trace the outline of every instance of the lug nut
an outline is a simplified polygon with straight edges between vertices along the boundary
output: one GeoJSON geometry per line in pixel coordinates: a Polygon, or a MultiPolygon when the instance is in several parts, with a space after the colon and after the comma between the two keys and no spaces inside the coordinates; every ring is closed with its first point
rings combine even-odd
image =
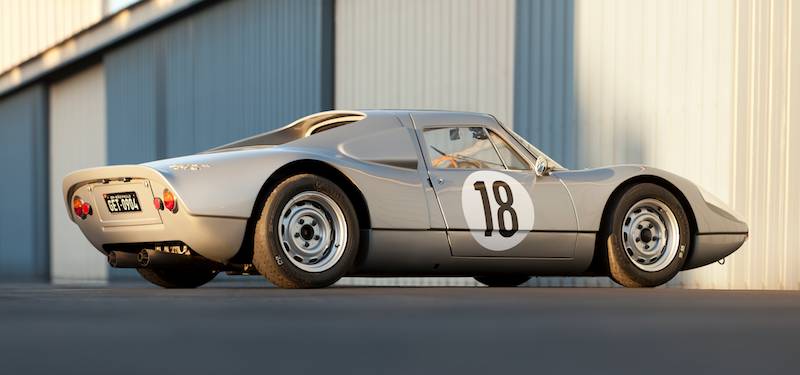
{"type": "Polygon", "coordinates": [[[312,220],[311,224],[312,226],[316,226],[317,224],[316,220],[312,220]]]}
{"type": "Polygon", "coordinates": [[[294,236],[295,238],[299,238],[300,237],[300,233],[295,233],[294,236]]]}
{"type": "Polygon", "coordinates": [[[303,219],[299,219],[298,222],[298,224],[302,225],[304,224],[304,220],[303,219]]]}
{"type": "Polygon", "coordinates": [[[315,235],[314,238],[314,240],[319,240],[320,238],[320,236],[319,235],[315,235]]]}
{"type": "Polygon", "coordinates": [[[638,226],[637,224],[637,229],[641,229],[639,230],[643,229],[643,227],[640,223],[638,226]]]}
{"type": "Polygon", "coordinates": [[[305,248],[309,247],[309,243],[307,242],[305,242],[304,245],[304,247],[307,247],[305,248]]]}
{"type": "Polygon", "coordinates": [[[638,236],[635,240],[635,242],[640,242],[641,240],[638,236]]]}

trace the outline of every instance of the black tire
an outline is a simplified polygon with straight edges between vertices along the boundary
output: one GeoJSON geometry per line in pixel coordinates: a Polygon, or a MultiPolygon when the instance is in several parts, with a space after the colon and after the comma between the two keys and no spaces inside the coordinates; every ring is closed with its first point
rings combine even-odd
{"type": "MultiPolygon", "coordinates": [[[[610,278],[617,283],[626,287],[653,287],[665,284],[677,275],[684,265],[690,244],[691,234],[688,218],[686,212],[678,199],[666,189],[658,185],[650,183],[642,183],[627,188],[617,200],[606,221],[604,232],[607,254],[609,272],[610,278]],[[656,267],[652,270],[646,270],[639,267],[648,267],[646,260],[637,256],[630,246],[626,246],[627,236],[622,226],[634,225],[630,218],[626,216],[634,205],[649,199],[662,203],[673,213],[679,235],[676,248],[674,248],[675,255],[670,261],[668,257],[660,260],[664,255],[658,256],[658,262],[664,262],[661,266],[656,267]],[[632,258],[636,258],[640,265],[635,264],[632,258]]],[[[669,217],[667,210],[655,208],[643,210],[655,214],[663,219],[669,217]]],[[[671,246],[670,241],[675,235],[666,230],[662,236],[667,238],[665,248],[671,246]]],[[[640,236],[632,239],[637,244],[645,238],[644,229],[640,236]]],[[[648,230],[646,244],[656,237],[648,230]]],[[[636,215],[636,209],[630,213],[636,215]]],[[[635,229],[628,226],[629,231],[635,229]]],[[[664,220],[669,223],[669,218],[664,220]]]]}
{"type": "Polygon", "coordinates": [[[477,281],[489,287],[515,287],[527,282],[530,278],[529,276],[515,275],[508,276],[478,276],[474,277],[477,281]]]}
{"type": "Polygon", "coordinates": [[[195,269],[161,269],[137,268],[138,273],[145,279],[155,285],[165,288],[195,288],[203,285],[215,278],[218,272],[213,270],[195,269]]]}
{"type": "MultiPolygon", "coordinates": [[[[300,174],[288,178],[277,185],[266,200],[262,208],[254,233],[254,248],[253,263],[256,269],[272,283],[280,288],[320,288],[332,285],[352,269],[359,247],[359,225],[354,206],[343,190],[330,180],[311,174],[300,174]],[[283,211],[293,198],[305,192],[320,193],[332,199],[340,210],[346,224],[346,244],[339,258],[326,269],[312,272],[300,268],[285,250],[278,235],[282,227],[283,211]]],[[[327,247],[332,251],[337,251],[332,247],[327,247]]]]}

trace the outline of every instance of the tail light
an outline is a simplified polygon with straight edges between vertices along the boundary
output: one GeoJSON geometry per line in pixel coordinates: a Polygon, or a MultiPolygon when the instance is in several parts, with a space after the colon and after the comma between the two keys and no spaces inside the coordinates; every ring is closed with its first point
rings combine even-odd
{"type": "Polygon", "coordinates": [[[176,201],[174,196],[172,192],[167,189],[164,189],[163,196],[163,204],[165,209],[169,211],[174,212],[176,211],[176,201]]]}
{"type": "Polygon", "coordinates": [[[92,214],[92,207],[88,202],[84,202],[79,196],[75,196],[72,201],[72,205],[73,211],[75,215],[85,220],[87,216],[92,214]]]}

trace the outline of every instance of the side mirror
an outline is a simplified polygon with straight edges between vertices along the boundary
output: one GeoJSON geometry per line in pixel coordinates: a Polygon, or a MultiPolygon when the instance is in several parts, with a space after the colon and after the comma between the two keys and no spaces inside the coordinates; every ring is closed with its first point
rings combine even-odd
{"type": "Polygon", "coordinates": [[[536,175],[540,177],[549,175],[551,170],[549,163],[547,158],[543,156],[539,156],[536,160],[534,167],[534,172],[535,170],[536,175]]]}

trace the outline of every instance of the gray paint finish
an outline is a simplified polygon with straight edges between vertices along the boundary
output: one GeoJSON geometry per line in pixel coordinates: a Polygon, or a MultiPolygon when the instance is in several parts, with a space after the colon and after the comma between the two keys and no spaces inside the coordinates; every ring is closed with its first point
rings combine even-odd
{"type": "Polygon", "coordinates": [[[109,164],[142,162],[165,157],[189,154],[284,125],[303,115],[332,107],[332,2],[325,0],[290,1],[286,0],[257,1],[256,0],[222,2],[146,35],[106,55],[109,132],[109,164]]]}
{"type": "Polygon", "coordinates": [[[43,85],[33,86],[0,101],[0,174],[3,178],[3,182],[0,186],[0,207],[4,207],[4,214],[0,216],[0,280],[4,279],[23,280],[46,279],[48,272],[48,234],[47,206],[48,202],[47,181],[47,151],[48,145],[46,128],[47,100],[47,90],[43,85]]]}

